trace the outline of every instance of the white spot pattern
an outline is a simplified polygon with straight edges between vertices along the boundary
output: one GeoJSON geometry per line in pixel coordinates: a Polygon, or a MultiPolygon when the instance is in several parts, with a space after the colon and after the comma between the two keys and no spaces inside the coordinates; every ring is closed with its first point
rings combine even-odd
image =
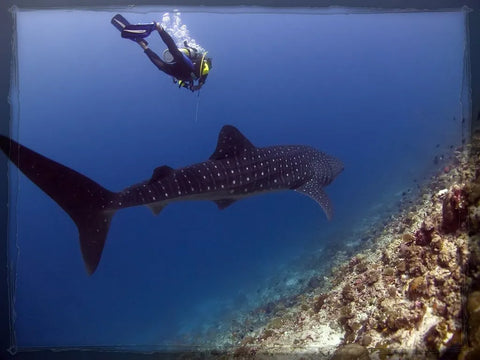
{"type": "MultiPolygon", "coordinates": [[[[256,148],[228,145],[232,139],[223,138],[224,148],[217,149],[217,154],[221,154],[210,160],[175,170],[152,183],[148,181],[130,187],[119,193],[116,203],[119,207],[125,207],[145,204],[152,202],[173,201],[177,198],[211,199],[219,198],[223,193],[226,199],[232,194],[236,198],[257,193],[277,190],[296,189],[313,198],[325,208],[319,196],[321,188],[329,184],[339,172],[341,165],[336,159],[307,146],[275,146],[264,148],[256,148]],[[149,196],[146,200],[141,189],[148,192],[149,196]],[[337,168],[336,174],[332,168],[332,162],[337,168]],[[240,151],[242,155],[238,156],[240,151]]],[[[114,203],[110,200],[110,206],[115,207],[114,203]]]]}

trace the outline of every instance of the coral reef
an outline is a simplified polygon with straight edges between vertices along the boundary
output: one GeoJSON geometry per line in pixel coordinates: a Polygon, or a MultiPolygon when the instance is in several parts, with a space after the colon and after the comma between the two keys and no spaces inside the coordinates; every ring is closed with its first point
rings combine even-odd
{"type": "Polygon", "coordinates": [[[446,233],[453,233],[465,222],[467,215],[467,198],[465,190],[455,185],[447,194],[443,200],[442,211],[442,230],[446,233]]]}
{"type": "Polygon", "coordinates": [[[331,360],[369,360],[370,360],[369,353],[368,355],[368,350],[364,347],[360,345],[356,344],[348,344],[336,350],[331,360]]]}
{"type": "Polygon", "coordinates": [[[418,198],[402,205],[399,211],[386,219],[379,219],[383,226],[367,226],[354,247],[342,247],[334,244],[325,249],[323,256],[332,259],[330,271],[324,268],[312,273],[295,276],[297,287],[274,300],[258,307],[235,326],[229,339],[219,342],[226,350],[222,358],[237,358],[334,359],[434,359],[443,358],[468,360],[480,358],[480,133],[473,134],[471,143],[456,151],[447,171],[441,170],[422,188],[418,198]]]}

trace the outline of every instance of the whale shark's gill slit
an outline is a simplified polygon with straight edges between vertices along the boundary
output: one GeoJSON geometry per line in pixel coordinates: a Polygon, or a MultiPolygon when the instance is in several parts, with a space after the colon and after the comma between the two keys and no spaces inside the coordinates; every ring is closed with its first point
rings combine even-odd
{"type": "Polygon", "coordinates": [[[109,191],[85,176],[71,169],[41,155],[0,134],[0,148],[21,171],[26,176],[58,204],[74,221],[78,228],[83,259],[88,273],[92,274],[98,265],[103,250],[111,219],[115,212],[114,210],[106,211],[108,203],[114,201],[115,193],[109,191]]]}

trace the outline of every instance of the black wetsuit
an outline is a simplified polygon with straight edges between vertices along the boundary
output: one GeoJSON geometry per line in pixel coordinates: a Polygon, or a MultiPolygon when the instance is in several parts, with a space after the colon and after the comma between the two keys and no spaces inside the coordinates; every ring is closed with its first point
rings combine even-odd
{"type": "Polygon", "coordinates": [[[144,51],[152,62],[156,65],[158,69],[173,77],[178,80],[181,80],[188,83],[189,87],[193,86],[194,80],[199,80],[199,83],[204,84],[207,75],[200,76],[201,56],[199,53],[193,59],[188,57],[178,49],[173,39],[164,29],[158,31],[162,39],[167,46],[174,59],[172,63],[167,63],[160,58],[156,53],[149,48],[144,51]]]}

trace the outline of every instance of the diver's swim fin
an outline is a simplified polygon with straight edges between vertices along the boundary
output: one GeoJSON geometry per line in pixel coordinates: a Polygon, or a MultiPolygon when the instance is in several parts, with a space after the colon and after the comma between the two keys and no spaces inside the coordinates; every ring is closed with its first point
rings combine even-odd
{"type": "Polygon", "coordinates": [[[148,43],[144,38],[148,36],[155,28],[155,23],[145,24],[133,25],[128,22],[122,15],[116,14],[111,20],[112,25],[114,25],[121,33],[122,38],[127,38],[136,42],[143,46],[142,43],[146,46],[148,43]]]}
{"type": "Polygon", "coordinates": [[[118,14],[117,14],[111,19],[111,23],[121,32],[127,26],[131,24],[122,16],[123,15],[118,14]]]}
{"type": "Polygon", "coordinates": [[[127,38],[132,40],[137,41],[140,39],[143,39],[149,36],[156,26],[153,22],[149,24],[145,24],[127,25],[121,32],[122,39],[123,38],[127,38]]]}

